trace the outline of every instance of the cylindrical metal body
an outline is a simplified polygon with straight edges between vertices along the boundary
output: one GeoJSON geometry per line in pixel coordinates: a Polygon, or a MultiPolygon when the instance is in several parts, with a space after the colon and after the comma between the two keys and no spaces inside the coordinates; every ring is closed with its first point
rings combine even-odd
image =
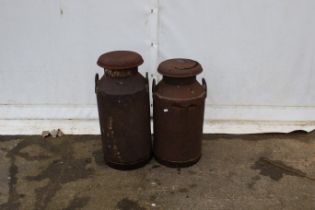
{"type": "Polygon", "coordinates": [[[171,59],[160,64],[158,71],[163,74],[163,78],[156,86],[153,80],[154,126],[154,155],[159,162],[170,167],[184,167],[189,166],[197,162],[201,156],[201,144],[204,110],[204,106],[206,95],[206,84],[204,78],[202,86],[196,79],[196,75],[202,71],[201,65],[195,61],[187,59],[171,59]]]}
{"type": "Polygon", "coordinates": [[[98,59],[98,64],[105,69],[105,75],[99,80],[96,74],[96,90],[103,149],[105,162],[111,167],[119,169],[131,169],[140,167],[150,160],[151,154],[150,110],[148,83],[148,78],[144,78],[138,71],[138,66],[143,63],[142,57],[136,53],[128,51],[116,51],[104,54],[98,59]]]}

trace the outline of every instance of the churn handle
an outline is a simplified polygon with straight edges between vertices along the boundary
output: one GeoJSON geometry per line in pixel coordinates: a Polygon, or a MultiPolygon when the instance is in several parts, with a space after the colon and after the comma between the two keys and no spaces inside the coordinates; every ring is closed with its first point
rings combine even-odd
{"type": "Polygon", "coordinates": [[[154,78],[152,81],[152,93],[154,93],[156,88],[156,80],[154,78]]]}
{"type": "Polygon", "coordinates": [[[149,83],[149,79],[148,72],[145,73],[146,83],[148,84],[149,83]]]}
{"type": "Polygon", "coordinates": [[[145,77],[146,89],[149,94],[150,87],[149,89],[149,79],[148,72],[145,73],[145,77]]]}
{"type": "Polygon", "coordinates": [[[97,83],[99,79],[99,77],[98,73],[96,73],[95,78],[95,91],[96,93],[97,83]]]}
{"type": "Polygon", "coordinates": [[[204,88],[206,95],[207,97],[207,84],[205,79],[203,77],[202,79],[202,84],[204,88]]]}

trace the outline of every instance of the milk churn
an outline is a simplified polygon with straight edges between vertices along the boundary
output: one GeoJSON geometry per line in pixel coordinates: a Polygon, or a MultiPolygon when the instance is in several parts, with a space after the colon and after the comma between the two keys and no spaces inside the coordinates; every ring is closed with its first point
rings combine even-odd
{"type": "Polygon", "coordinates": [[[204,113],[204,107],[207,89],[204,78],[201,85],[196,79],[196,75],[202,72],[202,67],[198,62],[188,59],[170,59],[161,63],[158,68],[158,72],[162,74],[164,78],[156,85],[154,80],[152,90],[153,94],[154,134],[154,144],[153,149],[155,157],[162,164],[172,167],[186,167],[197,163],[201,156],[201,146],[202,132],[204,113]]]}
{"type": "Polygon", "coordinates": [[[145,79],[138,71],[138,66],[143,63],[143,59],[138,53],[129,51],[114,51],[102,54],[96,63],[106,71],[100,80],[96,73],[95,84],[95,90],[97,98],[99,117],[102,139],[102,143],[105,162],[111,167],[119,169],[131,169],[140,167],[150,160],[151,156],[150,106],[149,101],[148,75],[145,79]]]}

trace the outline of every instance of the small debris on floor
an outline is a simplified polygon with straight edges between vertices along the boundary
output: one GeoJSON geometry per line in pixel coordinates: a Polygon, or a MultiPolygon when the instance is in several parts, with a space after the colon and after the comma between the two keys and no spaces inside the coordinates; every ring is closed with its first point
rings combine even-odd
{"type": "Polygon", "coordinates": [[[58,137],[60,137],[64,136],[64,133],[59,129],[57,129],[58,133],[57,134],[58,137]]]}
{"type": "Polygon", "coordinates": [[[56,138],[58,133],[58,131],[54,129],[55,130],[50,131],[51,136],[54,138],[56,138]]]}
{"type": "Polygon", "coordinates": [[[50,137],[50,136],[54,138],[60,137],[64,136],[64,134],[61,129],[57,128],[59,129],[54,129],[50,131],[42,131],[41,137],[42,136],[44,138],[50,137]]]}
{"type": "Polygon", "coordinates": [[[42,131],[41,137],[42,136],[44,138],[46,138],[50,136],[50,132],[48,131],[42,131]]]}

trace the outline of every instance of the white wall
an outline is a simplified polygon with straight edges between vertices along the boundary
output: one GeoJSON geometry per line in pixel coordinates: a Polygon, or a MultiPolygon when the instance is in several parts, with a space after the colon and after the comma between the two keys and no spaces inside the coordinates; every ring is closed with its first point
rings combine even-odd
{"type": "Polygon", "coordinates": [[[37,0],[0,0],[0,133],[36,133],[40,130],[54,126],[60,126],[71,133],[97,133],[98,129],[94,90],[94,74],[103,70],[96,66],[96,60],[101,53],[112,50],[121,49],[135,50],[143,55],[145,63],[141,68],[141,72],[149,71],[155,77],[157,64],[164,59],[176,57],[186,57],[198,60],[205,67],[202,76],[206,78],[208,85],[208,93],[205,128],[207,132],[230,132],[234,133],[276,131],[288,131],[296,129],[314,129],[315,103],[315,76],[314,70],[315,50],[315,2],[311,0],[237,0],[117,0],[113,1],[95,0],[88,1],[76,0],[41,1],[37,0]],[[70,119],[80,120],[83,130],[76,124],[65,120],[70,119]],[[84,124],[88,119],[93,121],[88,130],[84,124]],[[50,120],[43,123],[43,119],[50,120]]]}

